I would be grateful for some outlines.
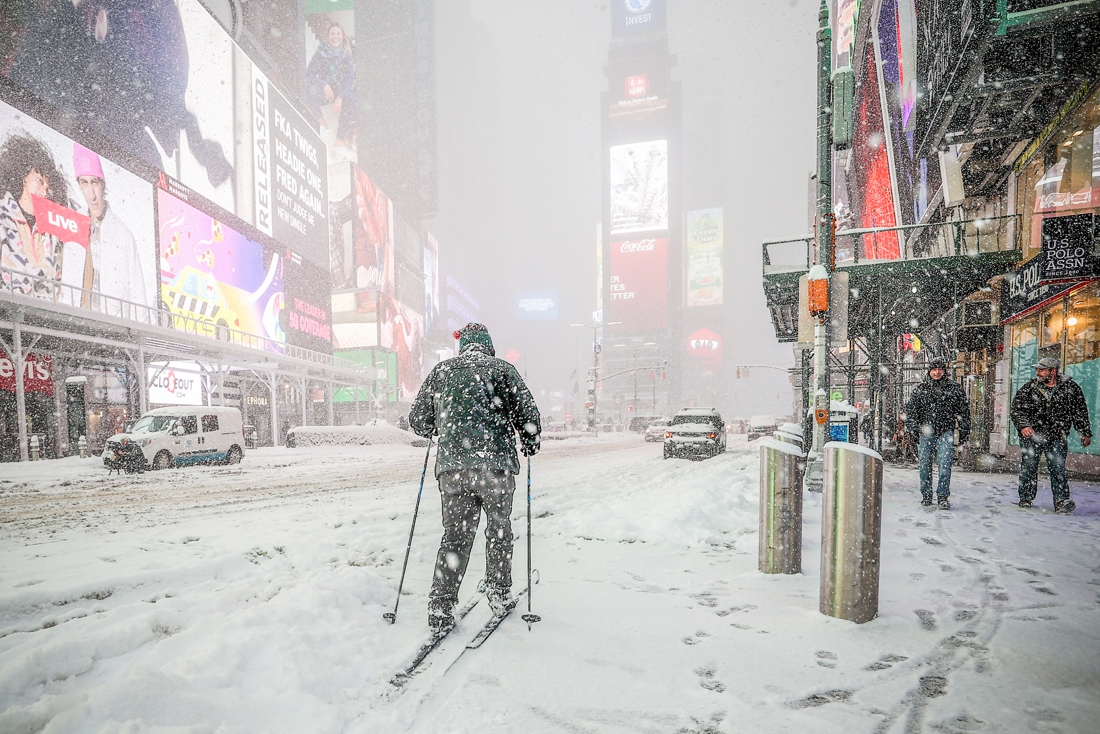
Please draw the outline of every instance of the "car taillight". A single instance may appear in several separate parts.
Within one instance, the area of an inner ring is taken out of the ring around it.
[[[666,438],[670,438],[672,437],[672,433],[670,432],[666,432],[665,435]]]
[[[708,432],[707,437],[711,439],[715,439],[717,435],[716,433],[709,433]]]

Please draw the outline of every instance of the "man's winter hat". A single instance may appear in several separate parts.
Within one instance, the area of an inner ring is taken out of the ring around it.
[[[474,343],[481,344],[488,348],[491,355],[495,357],[495,351],[492,340],[487,329],[483,324],[477,323],[468,323],[465,327],[452,333],[454,338],[459,340],[459,352],[464,351],[467,346]]]
[[[1041,359],[1034,365],[1034,369],[1060,369],[1060,360],[1055,357],[1046,357]]]
[[[929,371],[937,369],[947,370],[947,364],[946,360],[942,357],[934,357],[929,364]]]
[[[82,145],[74,142],[73,158],[75,177],[89,176],[101,179],[105,178],[100,158],[96,153],[88,149]]]

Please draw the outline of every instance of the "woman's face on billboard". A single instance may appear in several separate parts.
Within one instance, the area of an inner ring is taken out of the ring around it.
[[[34,208],[32,196],[38,196],[46,199],[49,196],[50,190],[48,179],[33,168],[25,176],[23,182],[23,191],[19,199],[19,203],[22,209],[30,215],[34,215]]]

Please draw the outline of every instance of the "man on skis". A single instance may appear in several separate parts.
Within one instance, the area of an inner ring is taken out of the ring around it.
[[[516,450],[517,431],[522,451],[528,457],[538,452],[540,445],[540,415],[532,395],[516,369],[509,362],[496,358],[492,341],[485,325],[471,323],[453,335],[459,340],[459,355],[434,367],[420,389],[409,415],[410,428],[421,437],[438,436],[436,473],[442,498],[443,534],[436,561],[434,579],[429,600],[428,623],[437,634],[452,628],[459,587],[464,576],[482,510],[486,516],[486,556],[485,593],[494,614],[503,614],[510,600],[513,535],[510,520],[515,482],[520,466]]]

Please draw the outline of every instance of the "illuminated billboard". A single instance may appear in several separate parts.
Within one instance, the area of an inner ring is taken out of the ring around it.
[[[158,232],[160,244],[160,288],[162,307],[171,313],[176,328],[276,353],[284,353],[287,339],[282,326],[285,303],[284,280],[284,259],[202,211],[163,190],[157,190]]]
[[[193,191],[320,264],[327,262],[326,147],[308,123],[270,83],[198,0],[159,0],[143,2],[85,4],[48,2],[5,29],[16,41],[0,73],[72,118],[114,141],[125,151],[155,169],[169,172]]]
[[[154,314],[142,307],[156,307],[155,284],[156,263],[153,214],[153,187],[112,162],[4,103],[0,103],[0,218],[0,232],[14,233],[0,244],[0,265],[13,272],[3,274],[4,287],[25,295],[31,295],[118,317],[152,322]],[[72,288],[51,287],[50,282],[62,283]],[[28,178],[32,170],[39,174]]]
[[[334,349],[362,349],[368,347],[377,347],[379,343],[378,310],[379,295],[378,291],[365,291],[355,290],[337,291],[333,290],[331,298],[332,308],[332,329]]]
[[[398,380],[398,398],[404,402],[413,402],[422,383],[423,363],[424,322],[422,316],[411,308],[386,295],[380,295],[379,300],[379,324],[380,346],[393,350],[397,357]]]
[[[283,329],[287,336],[287,344],[325,353],[332,353],[332,326],[329,273],[288,249],[284,263],[285,285],[285,307],[283,313]]]
[[[668,229],[668,167],[667,140],[659,140],[610,147],[610,182],[611,234],[664,230]]]
[[[612,16],[612,37],[626,37],[663,32],[666,27],[666,5],[665,0],[611,0]]]
[[[611,241],[609,267],[609,284],[606,303],[608,321],[622,322],[622,330],[664,329],[668,324],[668,290],[667,259],[668,247],[667,238],[651,238],[647,239]]]
[[[515,319],[520,320],[556,320],[558,316],[558,290],[526,290],[515,292]]]
[[[438,242],[430,232],[427,235],[427,244],[423,249],[423,269],[425,300],[425,312],[426,328],[429,332],[433,327],[440,314],[439,261]]]
[[[686,219],[686,281],[685,299],[687,307],[717,305],[723,304],[723,212],[722,207],[688,212]]]

